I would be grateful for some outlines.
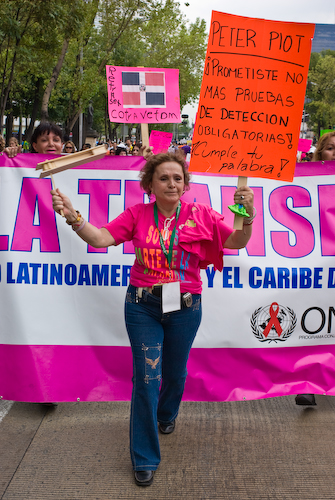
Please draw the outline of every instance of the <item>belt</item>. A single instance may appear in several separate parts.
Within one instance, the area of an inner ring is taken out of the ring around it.
[[[137,290],[137,294],[138,298],[142,298],[143,294],[143,290],[144,291],[157,297],[162,298],[162,284],[156,284],[158,285],[154,285],[151,287],[138,287]],[[192,298],[192,294],[188,292],[184,293],[181,293],[181,300],[183,305],[187,308],[191,306],[193,301]]]
[[[162,294],[162,285],[158,284],[151,287],[138,287],[137,289],[137,293],[139,298],[142,298],[143,292],[144,291],[153,295],[161,298]]]

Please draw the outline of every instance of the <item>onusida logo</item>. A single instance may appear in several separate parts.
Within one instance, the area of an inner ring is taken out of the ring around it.
[[[290,308],[279,305],[275,301],[272,304],[256,309],[251,317],[251,327],[255,337],[261,342],[275,342],[279,341],[282,342],[287,340],[293,332],[296,326],[297,320],[295,312]]]

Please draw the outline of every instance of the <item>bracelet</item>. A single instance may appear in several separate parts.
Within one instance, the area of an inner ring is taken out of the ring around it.
[[[253,207],[253,212],[254,210],[253,216],[249,217],[245,217],[243,220],[243,225],[249,225],[253,223],[253,221],[255,218],[257,214],[257,211],[255,207]]]
[[[83,229],[86,223],[86,221],[82,216],[81,218],[81,222],[79,226],[75,225],[72,225],[72,227],[73,231],[77,232]]]
[[[76,209],[77,218],[73,221],[71,222],[67,220],[66,221],[67,224],[72,226],[74,224],[78,222],[82,219],[82,217],[79,211],[77,210]]]

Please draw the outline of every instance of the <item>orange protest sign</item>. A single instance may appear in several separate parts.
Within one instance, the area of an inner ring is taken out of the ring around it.
[[[292,181],[293,179],[307,79],[312,40],[315,24],[283,22],[237,16],[213,11],[198,110],[194,131],[190,170],[196,172],[206,172],[237,176],[271,178],[284,181]]]

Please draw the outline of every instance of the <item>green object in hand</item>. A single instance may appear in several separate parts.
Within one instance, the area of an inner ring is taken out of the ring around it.
[[[246,217],[250,217],[250,216],[243,205],[241,204],[236,204],[232,205],[229,205],[228,208],[235,214],[239,216]]]

